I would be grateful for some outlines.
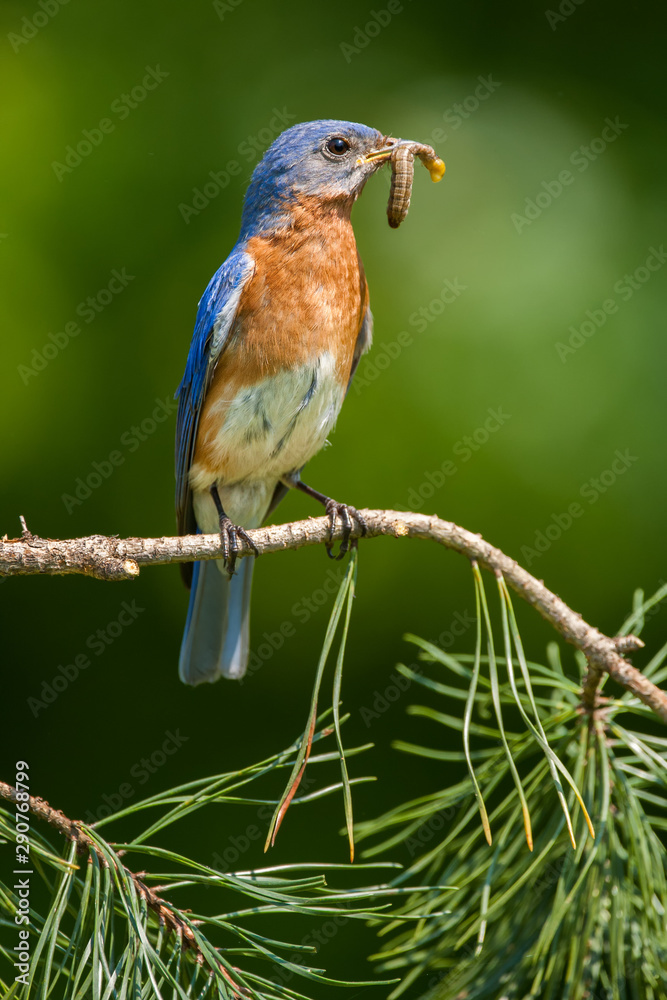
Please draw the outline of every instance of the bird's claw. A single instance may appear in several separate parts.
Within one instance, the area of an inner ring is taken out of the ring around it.
[[[233,523],[229,517],[222,515],[219,520],[219,527],[223,552],[223,562],[230,578],[234,575],[237,557],[240,550],[238,542],[240,537],[253,551],[255,556],[259,555],[258,549],[244,528]]]
[[[329,541],[324,544],[329,558],[337,561],[342,559],[349,550],[349,545],[354,519],[360,527],[362,537],[367,531],[367,523],[363,517],[356,508],[350,505],[338,502],[332,499],[328,499],[325,505],[325,510],[330,520],[329,533]],[[343,532],[340,549],[337,555],[333,554],[334,538],[337,517],[342,522]]]

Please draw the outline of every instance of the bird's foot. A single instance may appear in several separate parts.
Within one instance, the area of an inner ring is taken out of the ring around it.
[[[355,507],[328,498],[324,504],[326,512],[330,520],[329,539],[325,546],[329,558],[340,561],[350,549],[350,537],[354,519],[360,527],[362,536],[366,534],[368,526],[364,518]],[[341,521],[343,529],[341,544],[338,555],[334,555],[333,550],[337,518]],[[353,539],[352,545],[356,544]]]
[[[215,483],[210,490],[218,514],[219,528],[223,550],[223,562],[230,578],[234,575],[237,557],[240,550],[239,543],[239,537],[253,550],[255,556],[259,555],[258,549],[244,528],[234,524],[224,511]]]
[[[366,535],[368,528],[366,521],[357,509],[350,505],[338,502],[302,482],[298,473],[293,473],[283,479],[285,485],[303,492],[323,505],[330,521],[329,532],[329,540],[325,544],[328,556],[333,559],[338,560],[342,559],[350,548],[350,537],[353,526],[353,520],[357,522],[362,536]],[[338,517],[343,525],[343,535],[339,552],[337,556],[333,554],[334,536]],[[352,541],[353,546],[357,541]]]
[[[259,555],[258,549],[245,529],[239,525],[235,525],[227,515],[223,514],[219,520],[219,527],[223,552],[223,562],[230,578],[234,575],[238,553],[240,552],[239,539],[243,540],[253,551],[255,556]]]

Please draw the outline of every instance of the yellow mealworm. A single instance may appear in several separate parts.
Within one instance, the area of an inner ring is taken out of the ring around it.
[[[445,171],[445,164],[437,155],[431,146],[415,143],[410,147],[415,156],[417,155],[423,164],[429,171],[432,180],[435,182],[439,181],[443,176]]]
[[[410,146],[406,144],[397,146],[392,152],[391,159],[392,175],[390,193],[387,208],[387,213],[390,227],[397,228],[406,218],[409,208],[414,171],[414,155]]]

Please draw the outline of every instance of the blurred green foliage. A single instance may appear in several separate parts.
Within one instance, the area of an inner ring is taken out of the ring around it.
[[[384,215],[389,179],[386,170],[369,185],[353,215],[376,321],[376,347],[360,369],[329,448],[310,464],[307,481],[343,500],[371,508],[416,505],[480,532],[520,561],[601,629],[615,629],[635,585],[656,590],[662,569],[658,537],[664,517],[664,269],[639,271],[666,234],[663,52],[650,7],[584,2],[567,15],[532,5],[392,3],[333,5],[255,0],[182,5],[37,1],[3,4],[1,260],[3,295],[1,531],[15,535],[20,513],[41,536],[172,534],[174,416],[168,403],[180,379],[199,295],[236,240],[244,188],[280,112],[289,122],[339,116],[434,145],[448,167],[437,187],[418,169],[409,219],[394,233]],[[252,626],[259,669],[243,684],[186,690],[177,679],[177,657],[187,600],[176,569],[146,569],[136,583],[102,584],[84,579],[13,579],[0,587],[3,622],[3,704],[11,706],[5,734],[7,774],[16,755],[31,762],[34,790],[74,816],[98,813],[123,785],[134,796],[254,761],[284,745],[303,724],[328,612],[320,605],[333,568],[320,550],[263,559],[256,574]],[[474,647],[474,629],[460,625],[475,610],[472,583],[464,560],[430,546],[379,540],[362,546],[344,692],[350,741],[375,740],[380,748],[363,763],[385,780],[354,798],[358,819],[462,777],[464,769],[405,759],[387,750],[390,736],[413,737],[420,725],[403,714],[411,692],[391,703],[383,699],[406,629],[466,653]],[[346,856],[331,803],[288,818],[273,861]],[[350,978],[365,972],[360,937],[342,932],[320,958],[330,968],[345,957]],[[89,662],[43,710],[28,704],[79,655]],[[235,832],[193,827],[193,847],[207,864]],[[520,624],[529,653],[551,637],[543,623],[520,607]],[[320,513],[304,497],[290,496],[278,510],[281,520]],[[80,504],[62,500],[97,469],[108,473]],[[161,753],[166,731],[181,733],[177,754]],[[119,290],[106,293],[114,271],[134,277]],[[244,868],[260,862],[260,841],[242,855]],[[614,140],[600,145],[606,119],[618,123]],[[116,625],[125,601],[135,608],[130,625]]]

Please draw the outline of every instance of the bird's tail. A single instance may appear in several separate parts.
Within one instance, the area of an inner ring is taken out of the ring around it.
[[[216,561],[196,562],[194,567],[189,606],[179,661],[179,673],[182,681],[192,685],[216,681],[221,674],[229,678],[240,679],[246,671],[249,651],[249,614],[251,585],[254,559],[245,558],[240,561],[236,574],[230,580]]]

